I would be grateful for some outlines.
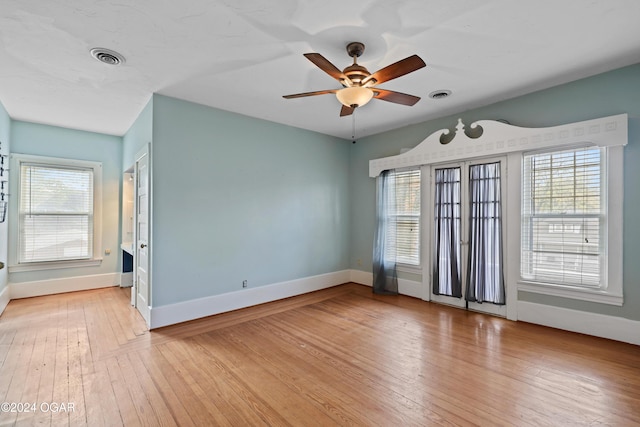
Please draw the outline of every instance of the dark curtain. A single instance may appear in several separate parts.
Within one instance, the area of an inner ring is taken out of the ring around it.
[[[435,169],[435,210],[434,214],[435,228],[435,236],[433,284],[433,293],[437,295],[446,295],[461,298],[462,294],[460,259],[461,208],[460,180],[461,172],[460,168]]]
[[[488,164],[474,165],[469,168],[470,199],[469,238],[468,278],[467,282],[466,301],[489,302],[500,305],[505,304],[505,293],[502,263],[502,234],[500,162]]]
[[[395,225],[389,215],[395,211],[395,182],[393,173],[389,171],[384,171],[377,177],[376,206],[376,218],[377,222],[374,236],[373,257],[373,292],[377,294],[393,295],[398,294],[398,286],[396,266]]]

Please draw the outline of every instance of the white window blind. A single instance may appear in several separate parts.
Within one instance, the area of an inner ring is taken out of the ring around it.
[[[88,259],[93,257],[94,203],[94,172],[92,168],[81,168],[39,164],[20,163],[20,193],[19,200],[20,234],[19,263]]]
[[[393,183],[395,190],[395,210],[389,214],[390,225],[387,238],[391,241],[395,241],[395,247],[392,245],[388,246],[396,251],[396,261],[401,264],[420,265],[420,169],[414,169],[413,170],[397,171],[393,171]]]
[[[521,277],[527,281],[591,288],[604,287],[604,243],[606,239],[606,199],[604,177],[604,149],[585,148],[524,156],[522,219]]]

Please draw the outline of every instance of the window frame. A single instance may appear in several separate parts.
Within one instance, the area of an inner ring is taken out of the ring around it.
[[[421,167],[411,167],[407,168],[399,168],[391,170],[390,173],[398,174],[410,172],[418,172],[418,183],[420,187],[418,191],[418,196],[420,205],[417,210],[417,214],[413,215],[400,214],[396,213],[394,216],[394,224],[397,218],[404,217],[416,218],[418,222],[418,228],[416,236],[417,245],[416,264],[398,261],[397,252],[396,255],[396,266],[397,270],[409,273],[420,273],[422,270],[422,231],[423,223],[422,212],[423,202],[422,198],[423,176],[423,171]],[[394,184],[396,182],[394,176]]]
[[[506,168],[509,179],[504,182],[507,197],[505,218],[506,222],[505,249],[505,275],[507,290],[507,319],[517,320],[519,294],[536,293],[622,306],[623,298],[622,270],[623,240],[623,197],[624,193],[623,152],[628,142],[628,114],[622,113],[598,118],[544,127],[522,127],[495,120],[481,120],[465,125],[460,117],[455,129],[439,129],[429,135],[413,148],[397,155],[371,159],[369,163],[369,177],[376,178],[382,171],[403,167],[429,167],[435,164],[501,155],[507,156]],[[607,291],[596,293],[564,291],[560,289],[519,283],[520,269],[521,182],[522,152],[572,146],[590,144],[608,148],[609,164],[608,190],[609,196],[608,202],[609,210],[608,227],[609,235],[608,250],[609,256],[607,272],[609,278]],[[429,301],[431,277],[425,270],[422,275],[422,298]],[[427,233],[423,233],[422,247],[423,265],[427,265],[431,256]],[[423,185],[423,200],[432,199],[427,185]],[[475,130],[475,137],[467,136],[466,126]]]
[[[11,157],[11,169],[12,191],[15,195],[12,212],[17,220],[12,222],[11,229],[15,237],[10,254],[9,273],[18,272],[68,268],[94,266],[99,266],[102,261],[101,251],[102,245],[102,163],[93,161],[40,156],[14,153]],[[93,171],[93,236],[92,257],[84,259],[57,260],[28,262],[21,262],[20,256],[21,228],[20,210],[21,184],[21,167],[26,164],[49,167],[84,169],[89,169]]]
[[[623,304],[622,256],[623,244],[623,198],[624,166],[623,146],[606,146],[590,145],[595,148],[599,148],[603,150],[601,165],[602,170],[601,175],[604,182],[600,185],[604,192],[601,209],[604,213],[602,224],[604,231],[603,252],[602,270],[601,275],[603,282],[600,287],[592,288],[567,284],[547,283],[532,281],[522,277],[520,264],[518,284],[518,290],[534,293],[600,303],[619,306]],[[522,183],[520,187],[520,204],[525,196],[523,189],[524,181],[524,155],[565,151],[575,149],[586,148],[583,144],[579,146],[561,146],[528,152],[523,152],[520,157],[521,165]],[[522,248],[522,241],[520,241],[520,251]],[[523,218],[522,210],[519,217]]]

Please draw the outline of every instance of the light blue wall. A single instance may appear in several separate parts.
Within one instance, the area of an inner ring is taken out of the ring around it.
[[[103,194],[102,209],[103,233],[102,237],[103,249],[111,249],[111,255],[103,255],[103,261],[100,267],[67,268],[63,269],[13,273],[9,274],[9,282],[13,284],[31,281],[89,275],[119,272],[120,242],[120,232],[119,225],[121,193],[122,163],[122,138],[118,137],[39,124],[17,121],[12,121],[11,132],[11,152],[16,153],[84,160],[102,162],[103,170]],[[15,233],[10,231],[10,247],[15,247],[16,243]],[[10,212],[14,213],[17,208],[13,206]]]
[[[247,279],[249,288],[348,269],[349,231],[349,142],[335,138],[154,94],[153,107],[152,201],[153,205],[152,231],[153,277],[152,303],[154,307],[197,298],[241,290],[242,281]]]
[[[5,267],[0,272],[0,293],[7,287],[8,281],[8,261],[7,257],[8,243],[8,220],[3,223],[0,223],[0,261],[4,263]],[[0,130],[1,154],[9,154],[10,150],[10,138],[11,120],[2,103],[0,103]],[[1,180],[8,180],[7,173],[1,178]],[[8,157],[5,161],[5,167],[8,167]],[[5,183],[5,192],[8,192],[8,188]]]
[[[138,117],[127,132],[123,137],[123,156],[122,163],[124,170],[128,170],[134,165],[136,154],[148,143],[152,141],[153,115],[153,96],[141,112]]]
[[[636,224],[640,214],[640,142],[640,64],[610,72],[495,104],[362,139],[351,147],[350,162],[351,268],[370,272],[374,219],[375,193],[374,180],[368,177],[368,163],[371,159],[399,154],[400,148],[412,148],[433,132],[443,128],[453,129],[460,116],[465,124],[484,119],[505,119],[514,125],[526,127],[544,127],[624,113],[629,114],[629,145],[625,147],[624,196],[624,307],[619,307],[520,292],[519,299],[544,304],[640,320],[640,263],[637,258],[640,251],[640,227]],[[424,98],[421,102],[436,102]],[[360,259],[363,266],[357,265]]]

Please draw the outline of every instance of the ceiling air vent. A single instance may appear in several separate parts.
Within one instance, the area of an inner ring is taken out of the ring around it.
[[[438,91],[431,92],[429,95],[430,98],[435,99],[442,99],[447,97],[451,95],[452,92],[449,90],[436,90]]]
[[[109,49],[103,48],[93,48],[90,52],[92,56],[97,60],[106,64],[111,65],[119,65],[125,63],[125,58],[119,53]]]

